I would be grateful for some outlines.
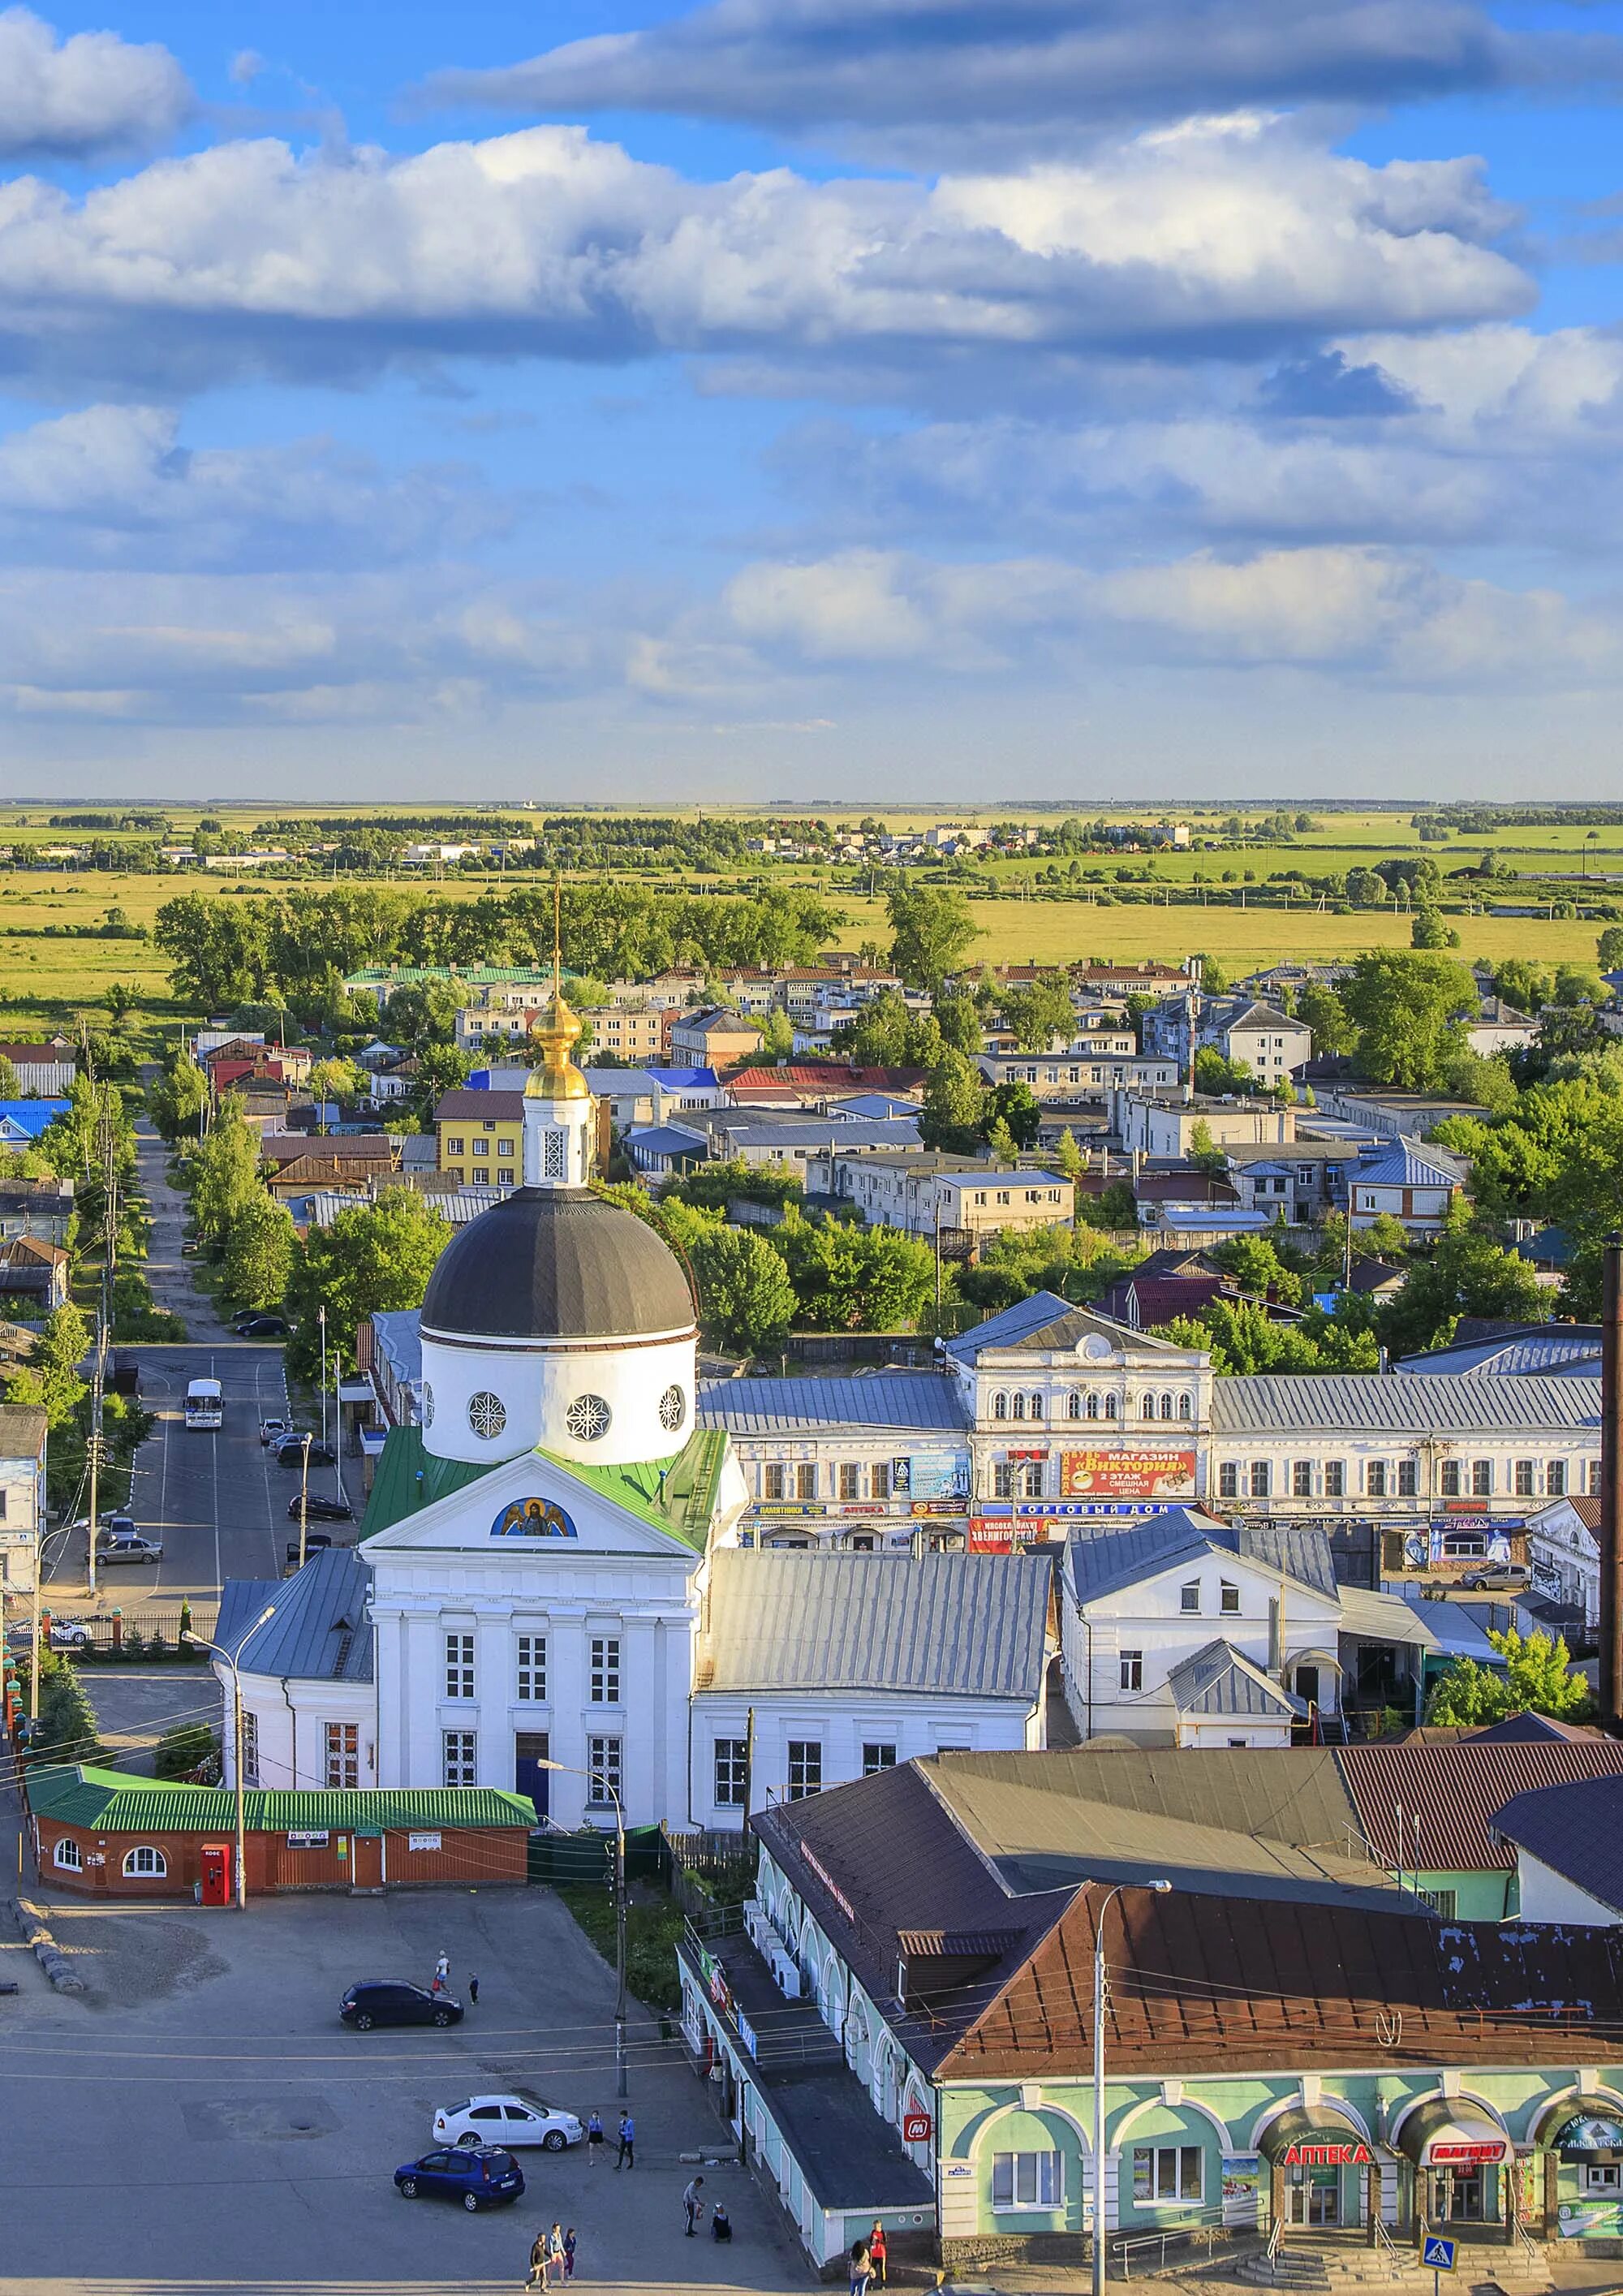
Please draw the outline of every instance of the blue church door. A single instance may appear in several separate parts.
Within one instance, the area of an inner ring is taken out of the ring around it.
[[[545,1820],[548,1815],[550,1772],[544,1765],[550,1753],[550,1739],[546,1733],[515,1733],[514,1791],[533,1800],[538,1819]]]

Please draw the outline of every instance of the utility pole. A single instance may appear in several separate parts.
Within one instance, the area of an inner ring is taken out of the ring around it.
[[[321,1342],[322,1437],[324,1447],[327,1441],[327,1378],[326,1311],[324,1302],[318,1312]]]
[[[299,1514],[299,1567],[301,1571],[307,1561],[307,1491],[311,1436],[307,1431],[303,1437]]]

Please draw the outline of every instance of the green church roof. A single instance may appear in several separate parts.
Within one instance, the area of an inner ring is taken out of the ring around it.
[[[533,1802],[525,1796],[488,1788],[246,1791],[244,1799],[248,1831],[375,1831],[387,1828],[533,1827],[538,1823]],[[117,1833],[231,1833],[234,1826],[234,1794],[229,1790],[155,1780],[86,1766],[40,1766],[27,1773],[28,1799],[34,1813],[65,1824]]]

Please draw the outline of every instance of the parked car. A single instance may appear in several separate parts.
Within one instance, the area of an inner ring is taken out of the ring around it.
[[[305,1437],[299,1435],[291,1438],[283,1438],[277,1448],[278,1464],[285,1469],[299,1470],[303,1465],[305,1452]],[[318,1439],[312,1439],[307,1446],[310,1466],[332,1465],[337,1463],[337,1454],[331,1445],[323,1442]]]
[[[142,1535],[132,1525],[127,1531],[118,1529],[108,1532],[98,1545],[98,1560],[102,1565],[157,1563],[161,1561],[164,1551],[162,1542]]]
[[[464,2147],[496,2144],[507,2146],[537,2145],[554,2152],[582,2141],[584,2127],[578,2116],[523,2092],[473,2096],[462,2103],[435,2110],[432,2125],[435,2140]]]
[[[318,1551],[331,1547],[332,1535],[324,1531],[311,1530],[307,1532],[305,1539],[306,1559],[309,1559]],[[288,1575],[298,1570],[299,1558],[299,1543],[298,1539],[288,1540],[285,1550]]]
[[[352,1985],[342,1997],[340,2011],[340,2021],[363,2031],[377,2025],[432,2024],[442,2027],[461,2021],[463,2013],[461,2002],[446,1994],[435,1995],[426,1988],[401,1980],[364,1980]]]
[[[346,1521],[353,1520],[353,1508],[348,1501],[317,1493],[295,1494],[289,1503],[287,1511],[288,1520],[296,1521],[299,1516],[302,1505],[307,1521]]]
[[[1522,1564],[1507,1562],[1489,1565],[1464,1575],[1459,1582],[1463,1588],[1473,1591],[1483,1590],[1517,1591],[1527,1588],[1531,1583],[1531,1569]]]
[[[438,2149],[398,2169],[393,2177],[397,2189],[407,2199],[423,2195],[459,2199],[470,2214],[487,2205],[512,2204],[525,2192],[524,2176],[511,2153],[491,2145]]]
[[[279,1316],[269,1314],[259,1314],[238,1320],[234,1327],[238,1338],[266,1339],[286,1337],[288,1328],[285,1319]]]
[[[259,1439],[262,1447],[281,1446],[292,1431],[290,1422],[283,1416],[272,1415],[261,1420],[259,1430]]]
[[[77,1620],[53,1619],[48,1637],[48,1647],[54,1650],[77,1650],[90,1647],[92,1637],[87,1628]],[[27,1621],[21,1621],[8,1630],[7,1644],[14,1649],[27,1650],[32,1643],[32,1628]]]

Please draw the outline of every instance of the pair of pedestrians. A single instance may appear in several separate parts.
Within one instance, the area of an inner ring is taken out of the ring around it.
[[[561,2284],[574,2278],[578,2236],[572,2226],[566,2229],[555,2221],[547,2233],[538,2233],[530,2251],[529,2288]]]

